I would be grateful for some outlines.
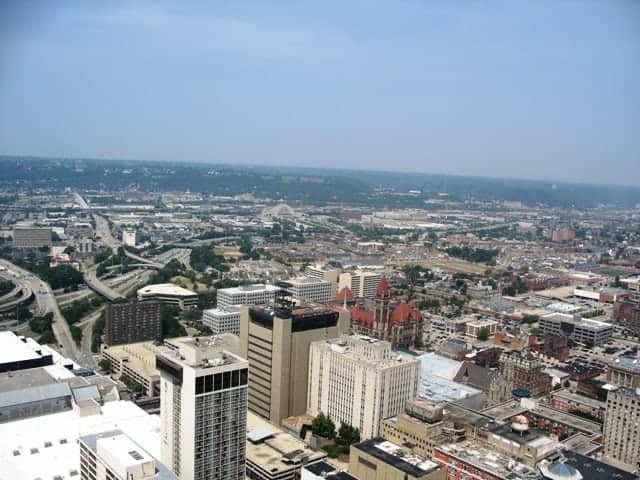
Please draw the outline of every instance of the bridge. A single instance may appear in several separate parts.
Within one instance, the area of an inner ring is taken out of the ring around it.
[[[31,299],[33,295],[33,291],[28,287],[18,286],[14,291],[10,292],[8,298],[6,295],[0,298],[0,312],[4,312],[9,311],[13,309],[19,305],[26,302]],[[19,292],[20,296],[11,300],[4,302],[4,300],[9,299],[16,296]]]
[[[83,276],[85,282],[88,287],[89,288],[100,295],[106,298],[107,300],[112,301],[120,299],[124,299],[123,295],[117,292],[102,282],[97,276],[95,267],[86,272]]]

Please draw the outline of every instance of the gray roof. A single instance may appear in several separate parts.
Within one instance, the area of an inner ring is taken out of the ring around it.
[[[67,383],[54,383],[54,384],[30,387],[6,392],[0,392],[0,408],[15,405],[41,401],[48,399],[71,396],[71,391]]]

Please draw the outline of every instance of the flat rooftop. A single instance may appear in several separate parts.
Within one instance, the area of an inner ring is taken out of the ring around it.
[[[541,478],[540,474],[531,468],[513,460],[510,456],[503,455],[472,441],[466,441],[461,443],[441,445],[434,448],[452,457],[472,465],[477,468],[491,473],[496,476],[511,480],[522,479],[535,480]]]
[[[0,392],[4,393],[14,390],[19,390],[24,388],[42,386],[57,383],[56,379],[43,367],[34,368],[0,373]]]
[[[29,479],[51,479],[59,475],[64,479],[79,477],[80,468],[79,437],[109,430],[120,429],[138,444],[145,446],[145,450],[152,456],[159,458],[160,452],[160,420],[158,416],[148,414],[130,401],[116,401],[106,403],[101,408],[101,414],[80,416],[76,410],[71,410],[2,424],[0,439],[0,480]]]
[[[231,295],[236,295],[241,293],[268,292],[275,292],[281,290],[280,288],[274,285],[270,284],[253,284],[249,285],[244,285],[236,287],[231,287],[218,290],[218,293],[227,293]]]
[[[109,454],[120,465],[127,467],[153,462],[153,468],[156,476],[152,478],[159,480],[176,480],[179,478],[166,467],[152,456],[142,447],[120,430],[116,429],[80,437],[81,441],[99,456],[100,450],[105,449]]]
[[[640,360],[638,357],[622,356],[621,357],[617,357],[614,361],[610,363],[611,367],[616,368],[624,369],[636,374],[640,374]]]
[[[304,442],[285,432],[248,410],[247,417],[247,431],[246,454],[247,463],[251,463],[274,476],[276,473],[288,471],[294,468],[299,468],[299,464],[291,463],[297,459],[304,460],[305,464],[312,463],[326,457],[326,453],[322,451],[314,451],[306,447]]]
[[[428,474],[438,469],[442,468],[439,464],[414,454],[402,447],[391,442],[387,441],[382,438],[375,438],[358,443],[354,447],[408,474],[418,478]]]
[[[166,352],[170,352],[172,349],[165,345],[157,345],[150,341],[148,342],[142,342],[105,347],[103,351],[121,361],[125,360],[128,367],[144,376],[149,377],[158,376],[159,373],[156,367],[156,354]]]
[[[196,296],[197,294],[192,291],[171,283],[165,283],[163,284],[157,284],[149,285],[140,289],[137,291],[138,295],[146,296],[147,295],[165,295],[183,297],[187,297]]]
[[[41,358],[42,355],[37,353],[27,342],[22,340],[21,337],[16,336],[13,332],[7,331],[4,332],[0,332],[0,364],[36,359]]]

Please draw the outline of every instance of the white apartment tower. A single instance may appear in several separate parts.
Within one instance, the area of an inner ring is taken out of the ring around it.
[[[209,327],[214,335],[218,335],[224,333],[230,333],[236,335],[240,335],[240,306],[234,305],[223,307],[204,310],[202,320],[203,324]]]
[[[348,287],[355,297],[372,299],[375,298],[377,289],[382,277],[382,276],[379,272],[358,270],[354,272],[350,272],[340,274],[338,286],[338,291],[341,291],[343,288]]]
[[[327,415],[337,424],[345,422],[359,429],[363,440],[376,437],[379,433],[379,424],[381,420],[399,414],[404,410],[405,402],[416,394],[420,369],[419,362],[402,357],[392,350],[389,342],[356,335],[346,335],[339,338],[314,342],[310,345],[307,413],[315,417],[321,412]]]
[[[156,359],[161,378],[161,460],[182,480],[245,479],[245,468],[248,362],[241,358],[224,350],[222,341],[215,337],[195,337],[178,341],[178,350],[158,354]]]
[[[275,285],[257,284],[220,289],[217,292],[217,308],[223,308],[235,305],[247,305],[272,304],[275,298],[276,293],[281,289]]]

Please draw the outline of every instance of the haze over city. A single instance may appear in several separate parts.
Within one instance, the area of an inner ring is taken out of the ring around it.
[[[36,2],[3,1],[0,7],[0,154],[61,157],[206,162],[230,164],[285,165],[422,172],[638,185],[640,181],[640,137],[636,132],[640,121],[640,3],[631,1],[449,2],[388,1],[320,2],[84,2],[80,1]]]

